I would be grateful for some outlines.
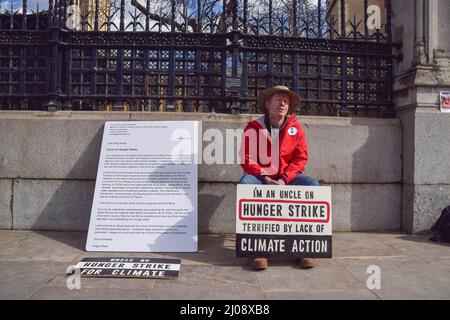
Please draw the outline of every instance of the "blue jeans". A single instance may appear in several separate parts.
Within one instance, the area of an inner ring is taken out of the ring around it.
[[[319,181],[314,178],[302,174],[298,174],[291,182],[289,185],[313,186],[320,186],[320,185]],[[240,184],[244,184],[259,185],[263,184],[263,182],[254,176],[249,174],[245,174],[240,180]]]

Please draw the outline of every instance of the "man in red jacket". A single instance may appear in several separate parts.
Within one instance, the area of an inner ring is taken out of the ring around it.
[[[294,113],[300,102],[300,97],[285,86],[277,86],[262,91],[257,99],[258,106],[265,115],[249,123],[245,129],[241,148],[242,164],[245,174],[240,180],[240,184],[248,184],[255,185],[259,184],[278,185],[296,185],[319,186],[319,182],[313,178],[303,175],[308,158],[308,149],[304,132]],[[268,265],[267,258],[253,258],[250,265],[255,269],[265,269]],[[315,258],[303,258],[298,260],[302,268],[311,268],[315,266]]]

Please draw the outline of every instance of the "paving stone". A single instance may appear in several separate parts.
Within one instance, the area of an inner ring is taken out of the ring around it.
[[[398,249],[378,239],[371,236],[367,233],[334,233],[333,235],[332,242],[333,258],[363,257],[382,256],[403,256],[406,254]]]
[[[321,260],[320,265],[312,269],[304,270],[294,265],[290,266],[283,266],[271,267],[261,272],[257,272],[256,276],[265,294],[290,291],[291,292],[345,291],[346,292],[361,289],[365,289],[365,285],[357,280],[332,260]]]
[[[365,284],[373,273],[367,273],[369,266],[377,266],[380,271],[380,282],[381,288],[372,290],[377,296],[383,299],[393,300],[402,299],[420,299],[450,299],[450,264],[442,264],[439,266],[433,266],[426,262],[419,262],[410,257],[396,258],[382,257],[361,260],[362,259],[354,260],[349,259],[338,261],[342,266],[362,282]]]
[[[270,300],[374,300],[379,298],[367,289],[358,289],[356,290],[327,290],[329,291],[322,290],[314,291],[310,290],[303,292],[265,292],[266,298]]]
[[[70,290],[66,288],[62,288],[46,287],[36,292],[31,298],[33,300],[143,300],[148,299],[149,291],[143,290],[134,290],[112,289],[105,290],[97,289],[82,289],[78,290],[76,289]]]
[[[270,259],[268,270],[257,272],[248,267],[248,258],[236,259],[235,254],[235,236],[231,234],[225,235],[199,235],[199,253],[152,253],[84,252],[85,232],[64,232],[0,231],[0,274],[0,299],[198,299],[252,300],[271,299],[450,299],[450,245],[429,242],[426,236],[408,235],[401,233],[335,233],[333,239],[334,259],[318,259],[319,266],[309,270],[300,269],[294,259],[282,258]],[[85,257],[122,257],[182,258],[182,263],[179,278],[170,280],[152,279],[81,278],[81,290],[68,290],[66,269]],[[366,283],[371,274],[367,272],[369,266],[379,266],[381,273],[381,290],[369,290]]]
[[[235,235],[199,235],[199,248],[198,252],[192,253],[171,253],[166,255],[166,257],[178,258],[182,259],[182,265],[216,265],[225,266],[242,265],[247,263],[248,259],[238,258],[236,257],[235,244]]]
[[[67,269],[67,264],[48,261],[42,262],[35,262],[31,261],[27,262],[6,262],[2,260],[0,263],[0,300],[6,299],[10,300],[15,299],[27,299],[31,297],[33,293],[43,287],[53,278],[58,275],[63,275]]]
[[[265,299],[252,272],[249,272],[241,268],[212,266],[184,266],[181,271],[179,278],[175,281],[160,281],[156,282],[149,299],[207,299],[244,300],[251,299],[249,300]]]
[[[84,237],[80,233],[62,232],[34,232],[29,236],[16,244],[6,247],[0,248],[0,261],[42,261],[65,262],[72,262],[76,257],[80,255]]]
[[[17,243],[23,240],[32,234],[33,232],[29,230],[2,230],[1,233],[0,240],[0,244],[6,244],[9,242]]]
[[[146,290],[150,291],[154,285],[156,281],[171,281],[167,280],[124,278],[103,278],[85,277],[81,277],[79,284],[81,289],[114,289],[133,290],[138,291],[142,290]],[[52,288],[67,288],[67,284],[68,282],[73,285],[74,281],[69,277],[71,276],[58,276],[51,280],[47,285],[47,287]]]
[[[429,240],[429,236],[400,234],[396,233],[373,233],[371,236],[393,247],[407,255],[413,257],[419,261],[425,261],[430,264],[435,264],[439,265],[442,263],[450,265],[450,244],[441,242],[433,242]]]

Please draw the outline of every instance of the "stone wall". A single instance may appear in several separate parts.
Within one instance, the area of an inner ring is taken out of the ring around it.
[[[403,229],[410,232],[420,232],[429,229],[446,205],[450,204],[450,167],[447,162],[450,157],[450,114],[439,113],[439,91],[450,91],[450,38],[448,34],[450,27],[449,13],[450,5],[449,0],[392,0],[393,12],[393,41],[401,44],[401,50],[396,52],[402,59],[395,65],[394,98],[397,116],[400,120],[403,132],[403,178],[402,221]]]
[[[63,230],[87,230],[89,219],[104,125],[104,121],[145,120],[153,121],[174,120],[201,120],[203,132],[214,127],[224,134],[226,129],[243,128],[247,122],[256,116],[219,115],[215,114],[92,112],[0,112],[0,135],[2,139],[0,153],[0,228],[10,229]],[[301,121],[308,140],[310,157],[306,173],[319,179],[323,184],[332,186],[334,211],[333,222],[335,231],[395,230],[401,229],[401,195],[402,155],[400,122],[396,119],[362,119],[302,117]],[[239,165],[214,165],[200,164],[199,169],[199,232],[204,233],[233,233],[235,222],[235,186],[243,173]],[[210,141],[203,141],[203,148],[209,145]]]

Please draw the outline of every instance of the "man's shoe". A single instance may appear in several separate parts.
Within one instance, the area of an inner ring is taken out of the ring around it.
[[[268,262],[266,258],[252,258],[250,262],[250,265],[253,269],[258,270],[263,270],[267,268],[268,266]]]
[[[313,258],[301,258],[297,260],[299,261],[298,262],[300,267],[305,269],[309,269],[315,267],[316,265],[315,259]]]

